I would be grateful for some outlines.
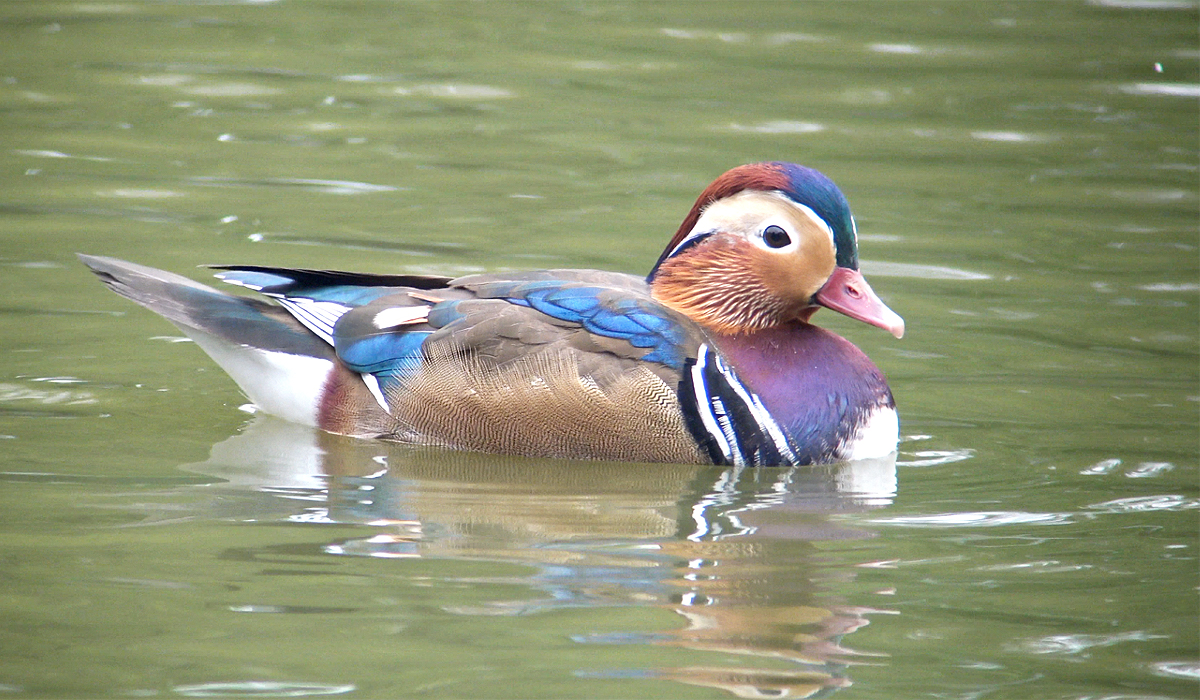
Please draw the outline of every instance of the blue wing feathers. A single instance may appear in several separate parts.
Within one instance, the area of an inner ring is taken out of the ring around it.
[[[631,317],[612,313],[605,313],[603,310],[583,319],[583,324],[588,330],[601,335],[607,335],[612,337],[627,338],[646,333],[647,329]]]
[[[432,332],[405,332],[401,333],[383,333],[362,337],[343,339],[335,335],[335,343],[338,357],[351,369],[357,372],[395,379],[415,370],[423,356],[422,345]]]
[[[352,307],[362,306],[395,292],[395,288],[377,287],[356,287],[343,285],[338,286],[319,288],[291,293],[287,296],[302,296],[319,301],[327,301],[339,303]]]
[[[550,290],[545,293],[538,294],[548,302],[565,309],[575,311],[581,314],[592,313],[599,303],[598,296],[602,289],[594,287],[570,287]]]
[[[540,280],[531,282],[512,281],[488,283],[475,289],[480,296],[504,299],[511,303],[530,307],[559,320],[579,324],[593,334],[625,340],[635,347],[656,349],[642,359],[680,369],[685,358],[686,333],[675,320],[669,317],[665,308],[649,300],[629,295],[626,290],[614,290],[607,287],[587,286],[560,280]]]

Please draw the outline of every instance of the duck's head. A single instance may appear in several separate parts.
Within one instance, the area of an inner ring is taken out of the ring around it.
[[[726,172],[704,190],[647,278],[654,298],[709,329],[726,334],[747,333],[806,320],[822,306],[891,332],[898,338],[904,334],[904,321],[878,298],[859,271],[855,223],[844,195],[831,180],[816,170],[789,163],[775,162],[743,165]]]

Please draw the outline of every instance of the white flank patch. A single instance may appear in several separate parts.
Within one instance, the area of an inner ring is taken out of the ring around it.
[[[889,455],[896,451],[898,442],[898,416],[894,408],[880,406],[868,415],[854,436],[847,440],[839,451],[841,459],[850,460],[875,459]]]
[[[184,328],[185,332],[232,377],[253,403],[265,412],[293,422],[316,427],[318,410],[326,382],[335,365],[327,359],[264,350],[230,342],[192,328]]]
[[[375,327],[380,330],[427,321],[430,307],[424,306],[410,306],[408,307],[391,307],[383,310],[376,314],[373,320]]]

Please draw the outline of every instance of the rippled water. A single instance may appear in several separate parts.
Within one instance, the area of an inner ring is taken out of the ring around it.
[[[699,3],[31,2],[0,5],[0,621],[0,697],[504,697],[1195,698],[1200,680],[1197,548],[1200,544],[1200,258],[1197,126],[1200,109],[1200,14],[1194,1],[1100,0],[1093,2]],[[225,376],[167,323],[105,291],[74,259],[74,252],[104,253],[204,278],[196,264],[229,262],[447,274],[556,265],[645,272],[707,181],[736,163],[787,158],[824,170],[846,191],[858,219],[865,275],[909,324],[903,341],[829,313],[815,318],[861,346],[888,375],[901,408],[903,443],[895,460],[792,470],[559,462],[449,453],[335,438],[255,414]]]

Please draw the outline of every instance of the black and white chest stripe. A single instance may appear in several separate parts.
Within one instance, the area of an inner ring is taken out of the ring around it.
[[[680,388],[680,403],[692,433],[707,451],[714,463],[741,466],[765,466],[794,465],[798,463],[797,455],[782,429],[755,394],[742,383],[719,355],[706,344],[700,344],[695,361],[686,365]]]

